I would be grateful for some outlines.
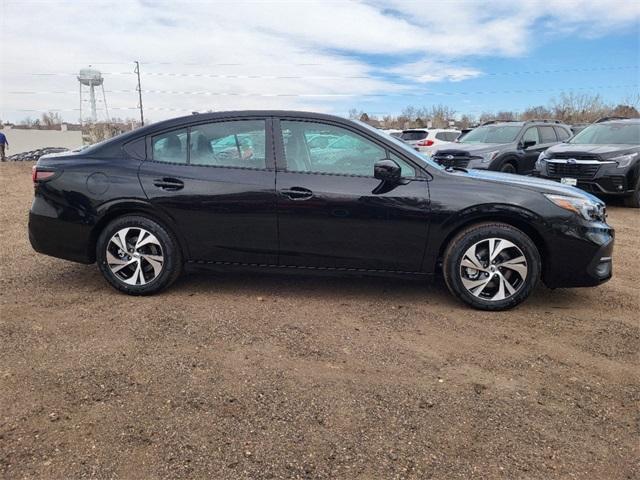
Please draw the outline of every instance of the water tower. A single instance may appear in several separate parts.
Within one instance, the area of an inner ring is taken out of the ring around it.
[[[83,121],[82,115],[83,95],[83,86],[89,89],[89,100],[91,108],[91,116],[90,121],[95,123],[97,120],[97,114],[95,90],[99,87],[102,91],[105,111],[107,121],[111,120],[110,119],[108,111],[106,97],[103,84],[104,80],[100,71],[99,71],[90,67],[81,69],[77,77],[80,87],[80,116],[81,124]]]

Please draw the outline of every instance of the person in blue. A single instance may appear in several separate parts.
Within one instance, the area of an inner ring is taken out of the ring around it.
[[[4,162],[6,160],[5,155],[5,150],[9,150],[9,144],[6,137],[4,133],[0,132],[0,161]]]

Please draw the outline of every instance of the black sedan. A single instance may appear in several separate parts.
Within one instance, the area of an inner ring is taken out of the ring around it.
[[[107,281],[117,289],[132,295],[152,294],[170,285],[185,270],[208,268],[271,269],[293,271],[408,275],[424,279],[441,272],[449,289],[465,302],[479,309],[502,310],[515,306],[529,296],[540,278],[551,288],[596,286],[612,276],[613,229],[607,224],[604,203],[583,191],[548,181],[506,174],[440,167],[398,140],[361,123],[321,114],[284,111],[248,111],[195,115],[157,123],[78,151],[42,156],[33,170],[35,196],[29,217],[29,236],[35,251],[86,264],[97,262]]]

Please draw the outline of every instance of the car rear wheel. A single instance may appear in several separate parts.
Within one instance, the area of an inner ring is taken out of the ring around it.
[[[452,293],[471,306],[484,310],[506,310],[514,307],[526,299],[533,290],[539,280],[541,265],[539,253],[530,238],[521,231],[509,225],[500,223],[487,223],[473,226],[462,231],[451,241],[445,253],[443,265],[443,270],[445,282]]]
[[[147,295],[155,293],[169,286],[180,274],[182,263],[180,251],[174,238],[164,227],[149,218],[138,216],[123,216],[111,222],[100,234],[97,244],[97,261],[102,274],[114,288],[131,295]]]

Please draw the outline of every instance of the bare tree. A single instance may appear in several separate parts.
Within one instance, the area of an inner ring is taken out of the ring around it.
[[[551,119],[553,117],[553,113],[545,106],[536,106],[534,107],[530,107],[524,110],[519,117],[521,121],[522,120],[547,119]]]
[[[606,114],[610,108],[604,102],[599,94],[593,95],[585,93],[563,92],[558,99],[552,99],[551,104],[551,109],[555,118],[568,123],[592,122]]]
[[[41,121],[42,125],[46,127],[51,127],[59,125],[62,123],[62,118],[60,114],[56,112],[50,112],[42,114]]]

